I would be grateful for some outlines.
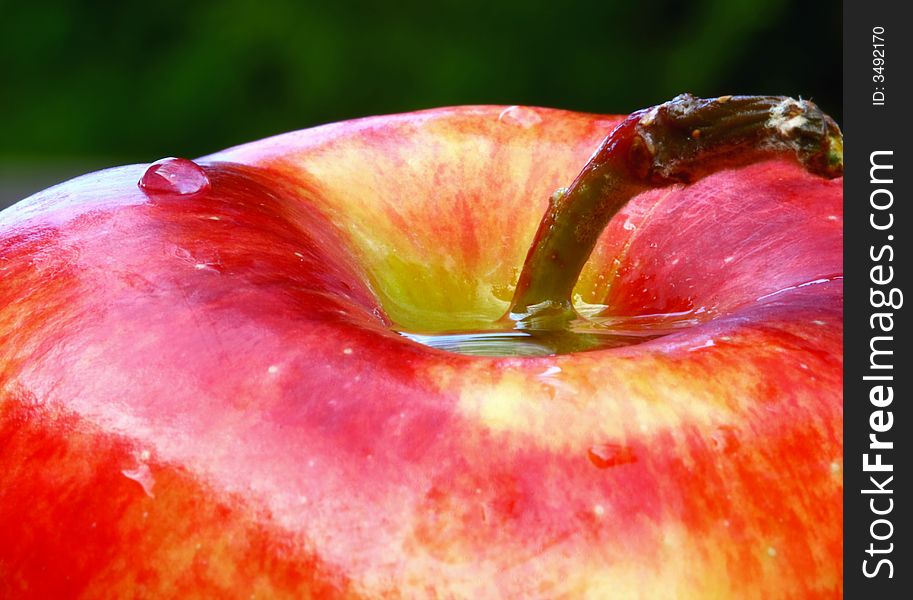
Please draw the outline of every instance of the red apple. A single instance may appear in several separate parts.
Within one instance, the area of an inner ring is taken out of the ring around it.
[[[841,179],[826,180],[781,157],[721,170],[689,185],[667,185],[637,195],[610,221],[575,287],[577,306],[605,305],[642,343],[549,356],[468,356],[425,346],[398,334],[470,330],[504,316],[536,227],[554,189],[569,183],[619,118],[535,108],[480,106],[363,119],[282,135],[200,159],[116,168],[80,177],[31,197],[0,214],[0,597],[79,597],[803,598],[839,596],[842,576],[842,208]]]

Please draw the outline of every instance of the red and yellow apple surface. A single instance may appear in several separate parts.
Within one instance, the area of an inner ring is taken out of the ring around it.
[[[469,356],[424,345],[401,335],[471,330],[506,314],[533,235],[554,190],[570,182],[620,118],[534,108],[481,106],[443,109],[334,124],[256,142],[197,160],[113,168],[50,188],[0,213],[0,597],[631,598],[809,598],[839,596],[842,576],[842,181],[816,176],[780,157],[720,170],[689,184],[666,185],[635,195],[606,226],[573,291],[578,309],[612,316],[602,322],[643,333],[640,343],[542,356]]]

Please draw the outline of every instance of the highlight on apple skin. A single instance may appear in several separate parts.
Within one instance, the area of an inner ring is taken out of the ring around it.
[[[194,160],[174,159],[95,172],[40,192],[0,214],[0,597],[631,598],[813,598],[840,595],[842,575],[842,186],[780,155],[729,165],[690,183],[665,182],[638,192],[612,214],[573,288],[574,336],[597,336],[594,350],[554,352],[532,332],[489,330],[507,314],[532,240],[554,191],[572,183],[600,143],[624,118],[527,107],[468,106],[362,119],[281,135]],[[467,355],[476,342],[494,334],[509,337],[492,356]]]

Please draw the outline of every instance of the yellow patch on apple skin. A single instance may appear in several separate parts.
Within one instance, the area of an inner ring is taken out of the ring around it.
[[[661,432],[675,431],[685,425],[708,431],[731,422],[736,418],[732,396],[740,393],[749,395],[755,380],[749,368],[735,381],[723,384],[701,378],[690,384],[686,366],[670,367],[648,355],[638,360],[614,359],[592,360],[578,356],[573,360],[561,362],[561,371],[552,374],[544,363],[517,363],[510,361],[479,363],[467,373],[465,369],[453,370],[448,367],[432,367],[428,377],[438,382],[442,390],[459,390],[457,409],[462,416],[494,432],[506,435],[505,444],[512,440],[520,447],[533,441],[541,448],[555,450],[579,447],[583,453],[590,445],[609,442],[623,444],[628,437],[642,439]]]
[[[750,582],[733,573],[731,567],[742,549],[732,544],[728,532],[722,531],[697,537],[683,525],[670,521],[652,525],[643,539],[631,540],[634,545],[589,546],[579,538],[569,536],[542,547],[532,549],[510,544],[493,548],[489,556],[483,557],[462,548],[460,539],[452,539],[445,560],[422,547],[407,543],[397,555],[408,555],[410,560],[399,563],[396,588],[405,597],[425,597],[429,580],[434,582],[436,597],[493,599],[498,598],[578,598],[600,600],[607,598],[646,599],[673,597],[682,599],[731,598],[761,599],[767,597],[764,590],[777,590],[782,584],[782,572],[773,568],[754,573]],[[368,595],[380,596],[389,591],[381,578],[360,587]],[[765,546],[761,548],[762,559],[771,560]],[[632,550],[639,545],[646,553]]]
[[[540,398],[529,398],[522,378],[512,373],[506,376],[492,389],[478,394],[478,390],[466,389],[461,393],[460,402],[466,409],[465,403],[468,399],[471,406],[470,411],[476,411],[482,422],[491,429],[497,431],[509,430],[515,427],[523,428],[529,425],[529,419],[524,417],[523,403],[525,397],[533,402]]]
[[[679,599],[730,598],[762,599],[783,592],[783,577],[793,578],[795,597],[806,597],[830,588],[839,567],[823,555],[815,558],[818,568],[811,572],[792,572],[789,565],[807,551],[806,539],[793,540],[755,528],[743,512],[746,506],[737,502],[733,506],[732,520],[718,520],[697,531],[676,518],[672,505],[654,521],[643,521],[643,517],[613,514],[610,507],[603,507],[594,517],[605,528],[613,528],[619,519],[641,520],[643,525],[636,537],[602,543],[578,530],[529,547],[511,536],[493,537],[482,553],[465,537],[465,516],[480,506],[469,506],[435,513],[434,520],[442,530],[433,546],[412,539],[396,546],[396,555],[410,557],[394,566],[397,591],[407,597],[423,597],[432,581],[437,597],[494,598],[562,597],[575,598],[665,598],[672,594]],[[382,577],[361,588],[368,596],[383,596],[388,590]],[[481,522],[472,528],[475,533],[480,533]]]

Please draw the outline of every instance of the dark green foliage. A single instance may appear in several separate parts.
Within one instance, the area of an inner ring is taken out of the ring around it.
[[[41,161],[100,155],[119,162],[152,160],[164,155],[195,156],[276,133],[352,117],[456,104],[499,103],[541,105],[596,112],[624,112],[663,101],[687,90],[704,97],[727,93],[800,95],[812,98],[839,120],[841,75],[840,3],[773,0],[613,1],[563,2],[535,0],[487,1],[306,2],[301,0],[158,0],[144,3],[43,0],[39,2],[4,2],[0,19],[0,161]]]

